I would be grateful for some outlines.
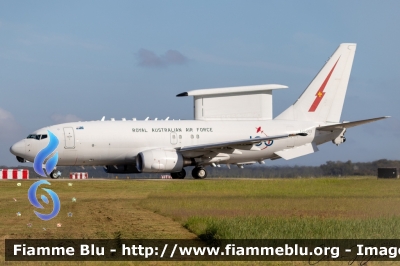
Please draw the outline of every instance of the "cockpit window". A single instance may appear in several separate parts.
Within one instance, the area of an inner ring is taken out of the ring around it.
[[[43,135],[37,134],[31,134],[29,135],[28,135],[27,139],[34,139],[38,140],[45,139],[47,138],[47,134],[41,134]]]
[[[37,135],[35,134],[32,134],[28,135],[27,139],[37,139]]]

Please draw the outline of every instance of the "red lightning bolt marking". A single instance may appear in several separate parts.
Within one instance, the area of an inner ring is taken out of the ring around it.
[[[261,127],[257,127],[256,129],[258,134],[261,130]]]
[[[333,67],[326,78],[317,92],[315,96],[316,96],[316,98],[311,106],[309,110],[309,112],[314,112],[317,108],[318,106],[325,94],[324,90],[336,66],[338,61],[339,61],[340,57],[339,58]]]

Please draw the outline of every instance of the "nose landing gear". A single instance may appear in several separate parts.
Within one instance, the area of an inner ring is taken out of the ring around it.
[[[61,176],[61,172],[59,171],[53,170],[50,174],[49,176],[53,179],[57,179]]]

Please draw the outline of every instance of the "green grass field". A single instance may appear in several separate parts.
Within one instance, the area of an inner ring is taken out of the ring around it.
[[[57,192],[61,202],[61,210],[58,216],[49,222],[42,221],[36,217],[27,198],[27,190],[34,181],[21,181],[22,186],[17,186],[18,181],[0,181],[0,208],[1,222],[0,226],[1,246],[0,265],[4,260],[4,239],[15,238],[146,238],[170,238],[189,239],[198,237],[220,239],[273,238],[400,238],[400,180],[378,180],[374,177],[350,178],[279,179],[219,179],[197,180],[83,180],[73,181],[62,180],[50,181],[52,186],[45,186]],[[135,265],[141,263],[121,262],[112,265]],[[208,263],[198,262],[191,265],[204,265]],[[58,265],[76,265],[63,262]],[[73,217],[67,217],[69,212],[73,213]],[[21,217],[16,216],[16,212],[21,212]],[[39,265],[32,262],[24,265]],[[8,263],[14,265],[22,265],[21,263]],[[72,197],[76,197],[76,202],[72,202]],[[56,227],[57,223],[61,223],[62,227]],[[294,263],[282,263],[287,266]],[[43,262],[41,265],[52,265]],[[159,265],[165,263],[149,263]],[[91,265],[98,263],[83,263]]]
[[[146,199],[141,201],[141,206],[178,221],[197,235],[225,239],[244,238],[306,238],[400,238],[400,182],[396,180],[379,180],[372,178],[298,179],[251,180],[209,180],[188,185],[184,182],[173,184],[156,193],[151,193]]]

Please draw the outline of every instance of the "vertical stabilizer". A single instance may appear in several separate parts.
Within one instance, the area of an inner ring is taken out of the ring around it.
[[[300,97],[295,103],[274,119],[287,120],[313,121],[330,122],[339,122],[352,66],[356,48],[356,44],[352,43],[345,43],[341,44],[312,81]]]

